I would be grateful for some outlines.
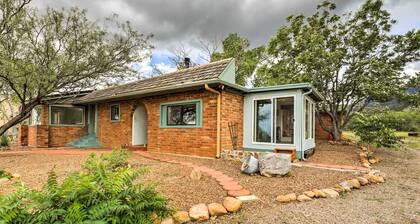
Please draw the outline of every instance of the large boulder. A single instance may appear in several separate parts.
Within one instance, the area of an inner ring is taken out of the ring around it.
[[[227,211],[224,206],[218,203],[210,203],[212,204],[208,204],[208,209],[211,216],[221,216],[227,214]]]
[[[291,170],[291,155],[289,154],[277,153],[266,153],[261,156],[261,157],[259,161],[259,168],[261,175],[269,177],[276,176],[280,176],[288,174]]]
[[[231,197],[226,197],[223,202],[223,206],[225,207],[227,211],[231,212],[235,212],[239,211],[242,205],[242,201],[241,201],[238,199]]]
[[[201,203],[192,206],[189,211],[189,215],[193,220],[197,220],[201,221],[208,220],[209,218],[209,214],[208,209],[206,205],[207,204]]]
[[[253,174],[257,172],[259,168],[259,164],[258,159],[257,159],[252,155],[250,155],[245,158],[244,159],[241,167],[241,171],[244,173],[249,174]]]

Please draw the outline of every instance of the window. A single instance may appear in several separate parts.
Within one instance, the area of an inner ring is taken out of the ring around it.
[[[50,124],[53,125],[84,125],[84,108],[82,107],[66,106],[51,106],[50,109]]]
[[[254,142],[265,143],[292,144],[294,143],[294,97],[283,97],[279,98],[256,100],[254,102],[254,112],[255,116],[254,121]]]
[[[315,114],[314,116],[315,110],[315,106],[313,102],[312,102],[308,99],[306,99],[305,102],[305,131],[304,136],[305,134],[305,139],[314,139],[314,132]]]
[[[30,118],[30,125],[41,125],[42,108],[41,106],[37,106],[32,110]]]
[[[182,101],[170,103],[162,104],[161,107],[161,127],[201,127],[201,100],[196,100],[192,101]]]
[[[120,105],[118,104],[112,104],[114,105],[110,105],[110,120],[113,121],[119,121],[120,119]]]

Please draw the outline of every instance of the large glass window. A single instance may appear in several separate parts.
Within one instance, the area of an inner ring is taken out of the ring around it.
[[[183,101],[171,103],[163,104],[161,106],[161,127],[201,127],[201,100],[195,100],[193,101]]]
[[[307,99],[305,101],[305,129],[304,136],[305,134],[305,139],[313,139],[314,137],[314,131],[315,117],[314,115],[315,111],[315,107],[314,103]]]
[[[255,117],[255,141],[258,142],[271,142],[272,130],[271,131],[272,119],[272,104],[271,99],[267,100],[259,100],[255,101],[255,112],[256,116]]]
[[[281,98],[266,99],[258,100],[254,101],[254,112],[255,116],[254,125],[254,142],[266,143],[289,144],[294,144],[294,97],[283,97]]]
[[[293,144],[294,134],[294,98],[292,97],[288,97],[284,98],[277,98],[276,101],[276,126],[275,124],[276,130],[276,143],[278,143]]]
[[[55,106],[51,106],[50,109],[50,123],[53,125],[84,125],[84,108],[82,107],[73,107]]]
[[[197,111],[196,104],[187,104],[185,105],[184,105],[167,106],[167,124],[168,126],[181,125],[196,125],[197,123],[197,116],[196,118]]]

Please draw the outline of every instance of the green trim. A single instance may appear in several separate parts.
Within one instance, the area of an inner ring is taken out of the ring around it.
[[[253,148],[243,148],[243,151],[252,152],[272,152],[274,151],[273,149],[269,149]]]
[[[203,108],[202,104],[202,99],[196,99],[192,100],[188,100],[178,101],[163,103],[160,104],[160,117],[159,122],[160,124],[160,128],[202,128],[202,117],[203,111],[202,113]],[[195,125],[184,125],[168,126],[167,123],[167,106],[174,106],[179,105],[192,104],[193,103],[197,104],[196,105],[197,111],[197,124]]]
[[[235,63],[235,59],[233,58],[225,68],[223,72],[218,76],[219,79],[229,83],[236,84],[235,75],[235,68],[236,70]]]

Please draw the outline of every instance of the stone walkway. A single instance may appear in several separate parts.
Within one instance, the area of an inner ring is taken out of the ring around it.
[[[204,166],[200,166],[189,162],[185,162],[166,158],[162,155],[152,154],[142,151],[134,151],[134,153],[146,158],[159,161],[164,162],[182,165],[188,167],[198,170],[210,176],[216,180],[222,188],[226,191],[228,196],[237,197],[246,196],[251,195],[251,192],[243,187],[231,177],[227,175],[220,171]]]

